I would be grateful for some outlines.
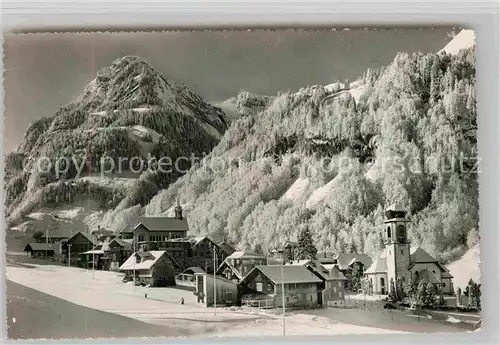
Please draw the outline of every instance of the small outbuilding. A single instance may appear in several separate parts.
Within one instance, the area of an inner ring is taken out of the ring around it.
[[[53,257],[54,255],[54,248],[52,244],[50,243],[28,243],[24,249],[25,252],[31,257]]]

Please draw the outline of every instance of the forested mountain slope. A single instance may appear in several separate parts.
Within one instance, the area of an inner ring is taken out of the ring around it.
[[[414,244],[447,261],[459,256],[465,248],[468,234],[478,226],[478,185],[475,170],[476,142],[475,47],[450,55],[445,53],[419,54],[399,54],[388,67],[367,71],[362,78],[363,92],[356,100],[348,91],[330,101],[333,90],[317,86],[306,88],[296,93],[278,94],[262,112],[238,118],[230,127],[205,164],[192,169],[184,176],[154,197],[145,209],[145,214],[154,215],[169,213],[177,195],[187,209],[191,230],[196,233],[209,233],[227,237],[237,243],[253,246],[259,244],[265,249],[294,236],[305,226],[311,229],[320,250],[339,252],[362,251],[372,254],[379,250],[384,205],[399,201],[411,211],[410,236]],[[365,163],[376,160],[375,166]]]

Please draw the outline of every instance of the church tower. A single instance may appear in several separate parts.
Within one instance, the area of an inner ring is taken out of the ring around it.
[[[404,287],[410,282],[410,275],[409,271],[410,261],[410,244],[407,235],[407,223],[409,222],[406,217],[406,211],[400,206],[396,204],[388,207],[385,212],[385,243],[387,266],[387,281],[389,290],[390,292],[392,288],[397,286],[397,282],[400,281]],[[391,282],[393,282],[393,287]]]

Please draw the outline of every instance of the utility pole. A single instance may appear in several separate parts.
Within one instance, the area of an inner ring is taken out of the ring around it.
[[[133,288],[135,292],[136,286],[136,263],[137,259],[136,258],[137,242],[134,234],[133,246],[134,244],[134,261],[133,278]]]
[[[214,315],[216,315],[217,311],[216,313],[217,308],[216,306],[217,302],[217,298],[216,281],[216,252],[215,243],[213,246],[213,258],[214,264],[213,262],[214,269],[213,276],[214,282],[213,286],[214,290]]]
[[[282,264],[281,269],[282,290],[282,313],[283,311],[282,320],[282,326],[283,336],[287,335],[286,334],[285,323],[285,314],[286,310],[285,301],[285,288],[283,270],[284,264]]]
[[[69,244],[68,245],[68,267],[70,267],[71,257],[71,246],[73,245]]]
[[[45,259],[49,258],[48,257],[48,250],[47,252],[48,244],[48,228],[46,228],[46,239],[45,243],[46,241]]]
[[[93,279],[95,279],[95,244],[94,247],[92,249],[92,258],[93,274]],[[93,238],[95,238],[94,236]]]

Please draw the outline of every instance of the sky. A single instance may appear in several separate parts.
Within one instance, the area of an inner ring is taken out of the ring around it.
[[[352,28],[348,30],[317,29],[273,30],[178,31],[113,33],[109,32],[93,33],[66,33],[8,34],[4,36],[4,88],[5,92],[4,133],[4,152],[14,151],[30,123],[39,118],[54,115],[59,107],[70,102],[80,95],[99,69],[110,65],[115,59],[127,55],[133,55],[141,57],[167,76],[183,82],[207,101],[221,101],[234,96],[242,90],[260,94],[275,95],[278,91],[297,90],[304,86],[320,84],[324,85],[337,81],[354,80],[368,68],[378,68],[390,63],[398,52],[425,52],[438,51],[446,45],[459,30],[451,27],[436,27],[432,28]]]

